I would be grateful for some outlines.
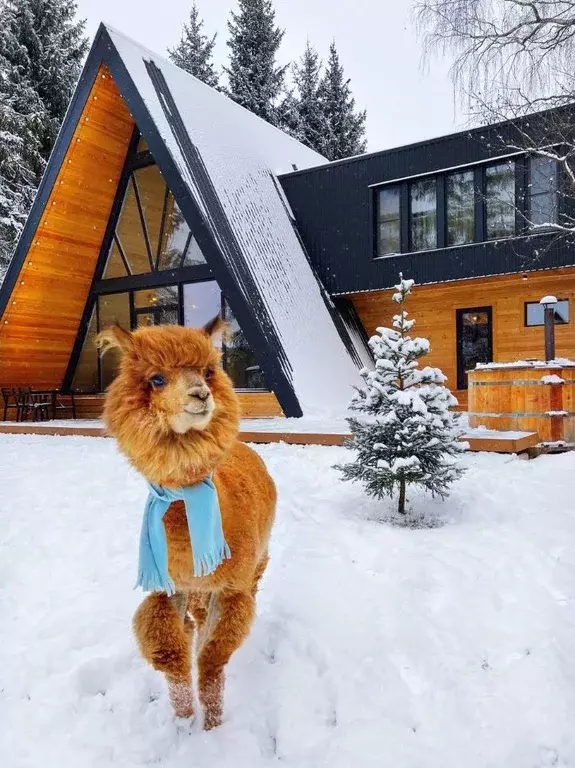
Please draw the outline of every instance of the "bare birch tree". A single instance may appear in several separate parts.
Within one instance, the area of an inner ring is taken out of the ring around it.
[[[456,98],[468,108],[473,124],[502,122],[501,129],[496,124],[489,133],[491,142],[499,143],[502,152],[527,154],[542,160],[532,166],[545,175],[547,168],[561,180],[557,195],[565,201],[555,212],[538,210],[536,205],[522,206],[518,213],[524,220],[524,229],[535,234],[545,229],[559,237],[575,238],[575,213],[571,213],[575,194],[575,0],[415,0],[414,11],[419,31],[423,39],[426,58],[438,53],[453,56],[452,76]],[[545,176],[535,179],[532,172],[527,183],[526,196],[534,183],[545,186]],[[532,119],[527,116],[541,110],[549,110]]]

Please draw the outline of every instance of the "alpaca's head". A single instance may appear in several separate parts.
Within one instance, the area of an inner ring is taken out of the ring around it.
[[[231,381],[221,366],[221,356],[211,338],[221,327],[217,319],[204,329],[193,329],[175,325],[166,325],[139,329],[130,334],[116,326],[101,332],[98,341],[102,348],[118,347],[122,354],[118,375],[111,385],[106,396],[105,419],[109,430],[117,439],[120,447],[143,473],[153,482],[168,482],[166,472],[173,483],[173,464],[200,465],[208,472],[236,438],[239,420],[239,404]],[[177,482],[182,482],[181,465]]]

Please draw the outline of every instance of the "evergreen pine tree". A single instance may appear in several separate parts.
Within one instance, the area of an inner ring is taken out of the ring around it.
[[[319,96],[319,87],[321,71],[321,62],[318,54],[314,47],[308,42],[299,63],[294,64],[292,68],[295,91],[293,98],[292,121],[288,126],[290,133],[300,141],[318,152],[322,152],[326,128]]]
[[[189,17],[189,24],[184,24],[181,39],[176,47],[168,50],[170,60],[179,67],[185,70],[208,85],[217,88],[219,84],[219,78],[213,62],[213,51],[217,33],[210,38],[202,32],[204,23],[200,16],[197,6],[194,0]]]
[[[273,124],[278,125],[282,122],[284,83],[287,66],[278,66],[276,62],[277,53],[285,32],[275,25],[275,13],[271,0],[239,0],[239,11],[231,13],[231,19],[228,23],[230,38],[227,43],[230,49],[229,67],[225,69],[229,80],[228,95],[235,101],[255,114]]]
[[[0,7],[0,271],[7,265],[30,207],[80,72],[82,60],[87,48],[87,41],[83,34],[84,22],[75,21],[76,4],[71,0],[5,0]]]
[[[324,138],[320,152],[330,160],[336,160],[365,152],[366,148],[365,130],[366,116],[366,111],[356,111],[355,100],[351,94],[350,85],[350,80],[345,78],[343,67],[340,63],[336,45],[332,42],[325,71],[319,85],[319,97],[322,113],[325,123]]]
[[[398,492],[398,513],[405,514],[406,489],[409,484],[418,485],[444,499],[448,494],[447,486],[463,474],[454,457],[466,448],[459,442],[449,407],[458,403],[444,383],[447,379],[439,369],[427,367],[420,370],[418,360],[429,352],[430,346],[426,338],[410,338],[409,333],[415,324],[404,309],[405,300],[412,290],[414,280],[403,280],[400,273],[400,282],[392,299],[400,305],[400,313],[393,317],[393,329],[380,328],[368,343],[375,357],[375,370],[361,372],[366,388],[358,388],[350,409],[369,415],[366,421],[352,416],[348,421],[352,434],[349,447],[358,452],[353,462],[339,466],[345,480],[358,481],[364,484],[368,495],[378,498]]]

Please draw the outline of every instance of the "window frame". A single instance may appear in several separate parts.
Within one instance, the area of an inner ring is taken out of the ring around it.
[[[525,200],[524,213],[526,221],[526,228],[528,232],[546,232],[554,230],[552,225],[558,223],[560,214],[559,208],[560,198],[559,192],[560,176],[560,172],[559,163],[554,158],[550,158],[543,155],[531,154],[525,156],[526,172],[526,179]],[[538,159],[547,160],[553,163],[555,171],[555,182],[553,191],[551,193],[554,205],[555,220],[548,223],[552,226],[545,224],[533,224],[531,220],[532,208],[532,200],[538,197],[542,197],[550,193],[544,191],[534,194],[530,191],[532,183],[532,163],[534,159]]]
[[[539,328],[544,327],[544,322],[531,324],[528,323],[528,306],[533,305],[541,306],[539,301],[535,300],[536,301],[524,301],[524,327],[529,328]],[[568,318],[567,322],[559,322],[555,321],[554,325],[559,326],[565,326],[571,324],[570,302],[570,298],[559,298],[557,303],[567,302]]]
[[[474,167],[468,167],[455,170],[449,171],[444,174],[444,183],[445,187],[444,198],[444,210],[442,214],[445,218],[445,248],[453,248],[462,247],[477,242],[477,215],[478,217],[477,204],[478,193],[476,182],[476,176]],[[472,239],[462,243],[449,243],[449,198],[448,183],[449,179],[458,176],[463,176],[467,174],[471,174],[472,196],[472,216],[473,224]]]
[[[371,197],[372,205],[372,213],[373,229],[375,258],[392,258],[404,252],[404,240],[402,228],[403,208],[403,204],[402,183],[392,183],[375,188]],[[381,193],[392,189],[397,189],[398,193],[398,250],[385,253],[379,253],[380,241],[380,199]]]
[[[487,163],[482,168],[482,185],[483,207],[483,235],[482,242],[496,242],[500,240],[507,240],[519,236],[516,217],[516,212],[522,208],[518,204],[517,158],[511,158],[501,159]],[[488,194],[487,189],[488,169],[511,164],[513,184],[513,205],[512,209],[513,219],[513,230],[512,234],[490,236],[488,230]]]
[[[439,178],[439,174],[435,175],[429,175],[417,178],[410,181],[408,187],[408,253],[420,253],[439,250],[440,246],[440,215],[442,218],[445,212],[439,210],[439,189],[440,183]],[[423,248],[413,248],[413,222],[412,199],[412,188],[416,185],[427,181],[434,182],[435,200],[435,246]]]
[[[469,247],[473,245],[510,240],[520,237],[548,233],[550,228],[539,225],[532,227],[527,226],[528,218],[529,194],[528,183],[530,171],[529,162],[532,155],[525,151],[472,163],[408,177],[402,177],[369,185],[369,209],[372,225],[371,251],[373,260],[377,260],[448,249]],[[512,169],[514,195],[512,204],[514,221],[512,233],[498,236],[488,235],[487,228],[488,207],[487,190],[488,168],[507,165]],[[473,227],[473,239],[464,243],[448,244],[448,196],[447,189],[449,176],[473,173],[474,216]],[[411,189],[413,185],[426,180],[434,180],[436,185],[436,244],[435,248],[413,249],[412,240]],[[393,187],[399,190],[399,217],[400,251],[391,253],[379,254],[379,196],[382,190]],[[557,220],[561,215],[561,170],[557,165],[555,198]]]
[[[97,333],[100,329],[99,300],[100,296],[127,293],[129,298],[131,331],[135,329],[135,320],[138,313],[134,305],[134,291],[173,285],[178,287],[178,320],[180,325],[184,323],[183,294],[183,285],[190,283],[201,283],[216,279],[210,266],[206,263],[138,274],[130,274],[129,269],[126,276],[106,279],[103,277],[112,245],[116,240],[116,229],[130,182],[135,189],[137,185],[132,180],[134,171],[157,164],[149,150],[137,153],[136,149],[141,135],[136,129],[132,136],[122,174],[120,178],[104,235],[94,275],[64,379],[63,388],[71,389],[92,317],[95,314]],[[262,388],[234,388],[237,393],[267,393],[273,391],[268,387]],[[98,394],[102,393],[102,370],[101,359],[98,354],[97,364]],[[190,231],[181,263],[190,249],[194,234]],[[226,299],[220,287],[222,302],[220,310],[222,312]],[[158,258],[157,254],[153,254],[154,266]],[[143,226],[144,236],[147,242],[147,231]],[[119,245],[120,256],[124,260],[121,247]],[[138,204],[139,216],[142,213]],[[166,190],[170,189],[166,181]]]

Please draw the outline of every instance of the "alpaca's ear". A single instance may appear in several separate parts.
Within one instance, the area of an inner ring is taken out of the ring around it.
[[[209,336],[212,337],[225,329],[228,325],[227,321],[222,318],[221,315],[217,315],[209,321],[203,328],[204,332]]]
[[[96,338],[96,346],[101,350],[103,354],[111,348],[118,348],[124,353],[130,352],[133,348],[133,336],[116,324],[102,331]]]

